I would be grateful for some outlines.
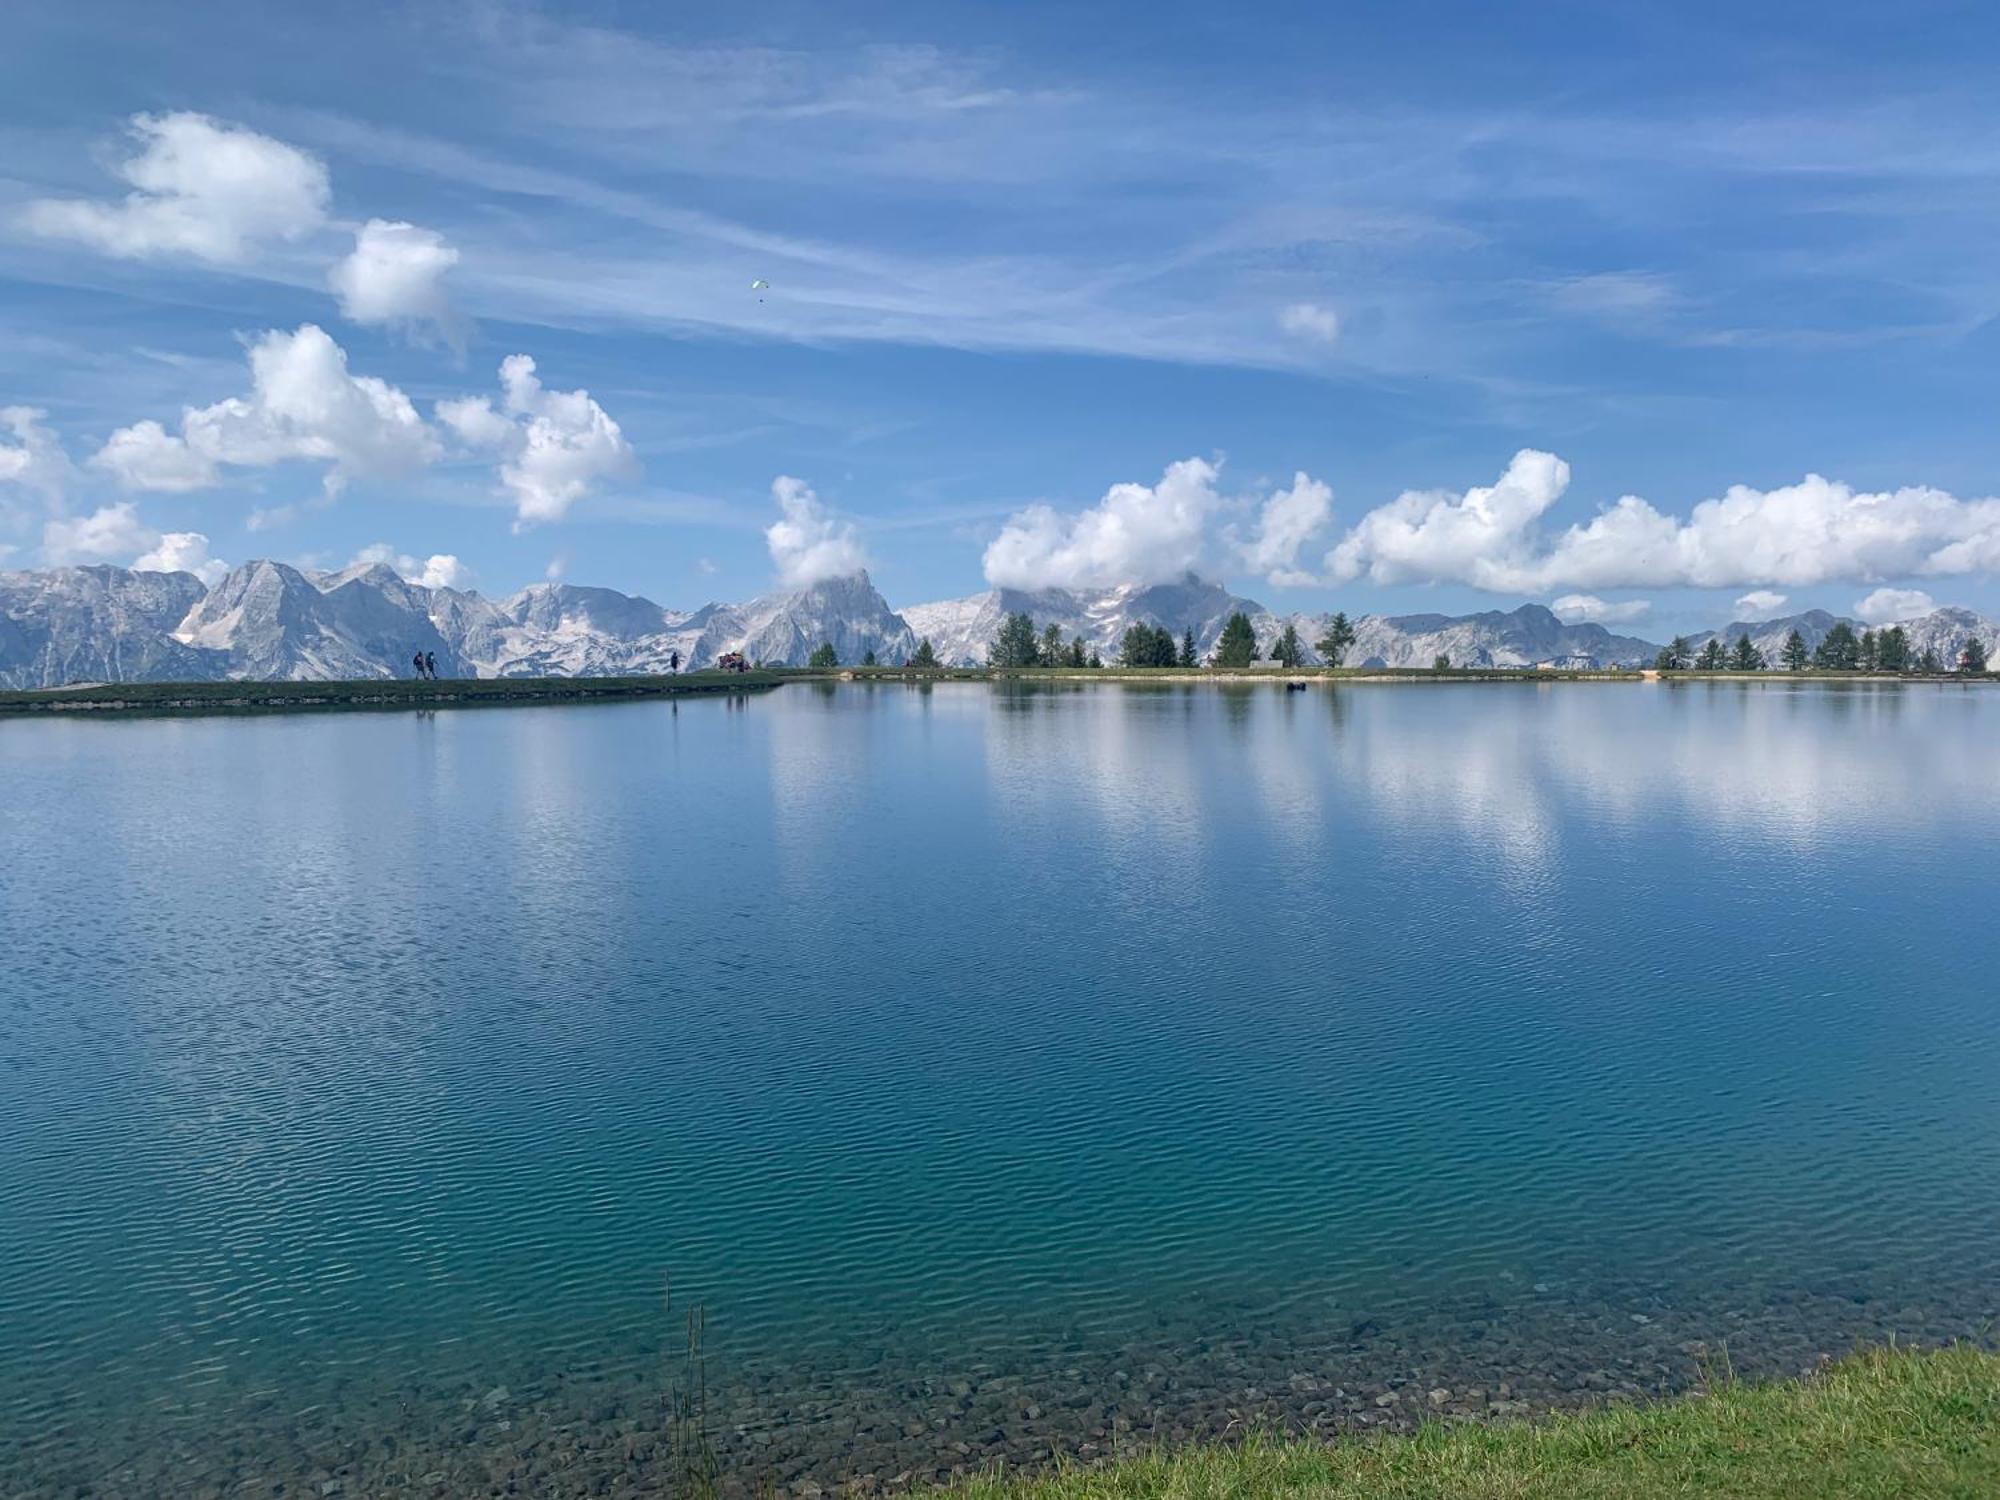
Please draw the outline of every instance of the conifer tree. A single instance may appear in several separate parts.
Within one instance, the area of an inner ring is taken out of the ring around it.
[[[907,665],[920,670],[935,670],[939,664],[932,644],[928,636],[920,639],[917,649]]]
[[[1662,649],[1656,658],[1656,670],[1663,672],[1682,671],[1689,669],[1689,643],[1685,637],[1676,636],[1670,644]]]
[[[1166,630],[1141,622],[1128,627],[1121,640],[1120,664],[1129,667],[1171,667],[1176,664],[1177,651],[1173,636]]]
[[[1988,667],[1988,654],[1985,645],[1977,635],[1968,637],[1962,649],[1959,660],[1959,671],[1966,675],[1984,675]]]
[[[1809,653],[1802,635],[1795,627],[1789,634],[1782,649],[1782,660],[1786,670],[1793,672],[1803,671],[1809,663]]]
[[[1297,668],[1303,663],[1303,648],[1295,624],[1288,621],[1273,647],[1272,658],[1288,668]]]
[[[824,642],[809,655],[807,665],[809,669],[823,671],[832,669],[838,666],[837,652],[830,642]]]
[[[1720,638],[1712,636],[1705,644],[1695,662],[1695,670],[1707,672],[1725,671],[1727,663],[1725,654]]]
[[[1326,632],[1314,645],[1324,664],[1337,668],[1343,665],[1346,653],[1356,640],[1356,631],[1343,612],[1336,612],[1329,621]]]
[[[1451,662],[1448,654],[1440,653],[1433,658],[1432,671],[1443,672],[1451,670]]]
[[[864,653],[861,664],[865,667],[874,667],[878,665],[877,654],[873,648],[869,648]]]
[[[1039,664],[1052,667],[1061,665],[1064,657],[1061,626],[1052,620],[1044,630],[1038,651]]]
[[[1730,663],[1731,670],[1743,672],[1763,670],[1766,664],[1761,650],[1752,643],[1749,636],[1745,633],[1740,635],[1733,652]]]
[[[1903,625],[1897,624],[1883,631],[1878,638],[1878,666],[1883,671],[1901,674],[1908,671],[1910,664],[1908,635]]]
[[[1879,637],[1873,629],[1865,630],[1860,638],[1857,660],[1858,668],[1866,673],[1876,671],[1879,665]]]
[[[995,668],[1008,670],[1032,667],[1039,663],[1040,646],[1031,617],[1026,612],[1013,612],[1008,615],[988,654],[989,665]]]
[[[1828,632],[1813,653],[1813,666],[1828,670],[1851,671],[1858,665],[1860,653],[1859,643],[1850,625],[1839,620]]]
[[[1239,611],[1232,614],[1226,623],[1218,644],[1217,659],[1220,666],[1227,668],[1240,668],[1248,666],[1258,658],[1254,632],[1246,615]]]
[[[1198,665],[1197,649],[1192,627],[1185,629],[1181,640],[1177,665],[1182,668],[1192,669]]]

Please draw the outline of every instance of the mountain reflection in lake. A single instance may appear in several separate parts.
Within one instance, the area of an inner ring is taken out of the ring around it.
[[[1414,1417],[1402,1390],[1451,1392],[1436,1409],[1480,1413],[1676,1387],[1720,1340],[1741,1368],[1792,1369],[1860,1337],[1943,1337],[1989,1327],[2000,1293],[1995,925],[1998,693],[1949,687],[1758,685],[1064,686],[793,686],[754,700],[391,715],[0,724],[0,1467],[0,1490],[95,1482],[124,1466],[134,1493],[341,1474],[363,1493],[443,1473],[469,1485],[558,1453],[533,1483],[548,1494],[664,1472],[657,1413],[679,1334],[660,1293],[705,1305],[718,1437],[732,1486],[939,1470],[1221,1428],[1249,1416],[1325,1426]]]

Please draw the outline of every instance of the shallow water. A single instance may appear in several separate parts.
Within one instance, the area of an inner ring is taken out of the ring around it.
[[[707,1423],[732,1489],[906,1477],[1273,1420],[1325,1427],[1623,1398],[1684,1385],[1722,1346],[1739,1367],[1791,1371],[1858,1338],[1976,1335],[2000,1312],[2000,1003],[1996,1003],[2000,694],[1959,688],[1624,684],[1052,689],[796,685],[756,699],[448,713],[0,724],[0,1493],[225,1493],[248,1477],[365,1493],[637,1490],[673,1478],[663,1395],[683,1373],[685,1308],[706,1305]]]

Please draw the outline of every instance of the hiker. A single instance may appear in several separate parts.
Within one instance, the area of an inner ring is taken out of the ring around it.
[[[425,674],[424,654],[419,650],[413,657],[413,665],[416,678],[422,680]]]
[[[437,680],[437,672],[435,656],[433,652],[425,652],[425,667],[427,677],[433,681]]]
[[[670,669],[672,673],[678,674],[681,666],[681,658],[678,650],[670,651]]]

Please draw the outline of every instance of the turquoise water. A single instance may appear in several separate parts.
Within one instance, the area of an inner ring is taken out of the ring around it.
[[[1998,693],[1952,688],[1642,685],[1030,689],[963,685],[793,687],[741,700],[404,714],[0,724],[0,1491],[124,1472],[140,1493],[220,1484],[241,1472],[483,1475],[527,1445],[569,1444],[562,1475],[646,1474],[684,1307],[704,1303],[718,1446],[742,1481],[930,1469],[1221,1427],[1246,1410],[1317,1425],[1408,1416],[1403,1387],[1553,1405],[1684,1384],[1702,1344],[1756,1368],[1793,1369],[1857,1337],[1974,1334],[2000,1311]]]

